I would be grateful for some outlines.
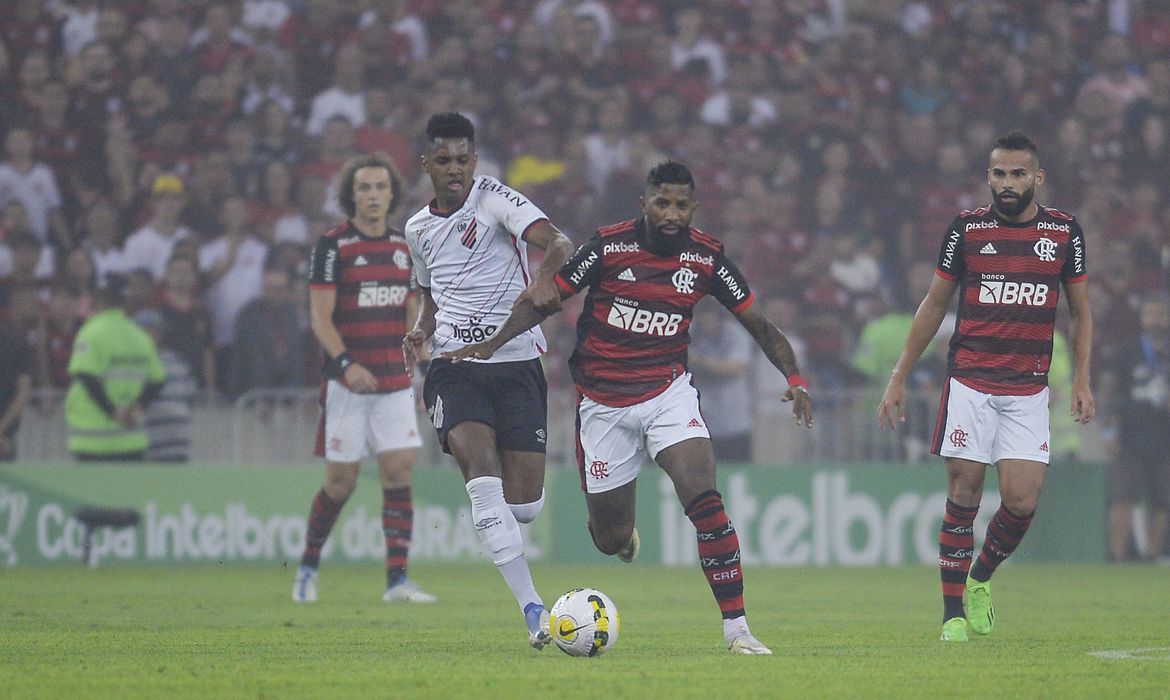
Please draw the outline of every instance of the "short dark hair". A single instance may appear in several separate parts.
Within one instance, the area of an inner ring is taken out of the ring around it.
[[[394,210],[400,202],[400,195],[402,191],[402,178],[390,158],[381,152],[351,158],[345,165],[339,176],[337,200],[339,205],[349,218],[356,215],[356,203],[354,197],[354,176],[359,169],[366,168],[383,168],[389,173],[391,195],[390,210]]]
[[[996,140],[994,148],[999,149],[1018,151],[1026,151],[1038,158],[1038,149],[1035,143],[1026,135],[1019,131],[1014,131],[1000,137]]]
[[[430,143],[439,138],[466,138],[470,145],[474,145],[475,129],[471,121],[465,116],[457,112],[446,112],[432,115],[428,121],[426,128],[426,141]]]
[[[650,188],[655,189],[664,184],[678,184],[687,185],[694,189],[694,179],[688,168],[682,163],[671,160],[667,160],[656,165],[649,172],[646,182]]]

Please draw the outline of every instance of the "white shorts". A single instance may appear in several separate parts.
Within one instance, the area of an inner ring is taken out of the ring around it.
[[[691,438],[711,438],[700,412],[698,394],[691,382],[691,375],[686,373],[676,379],[665,392],[644,402],[626,407],[612,407],[600,404],[583,396],[578,407],[580,422],[578,436],[583,487],[587,493],[598,493],[612,490],[636,479],[643,465],[650,465],[661,450]]]
[[[992,465],[1003,459],[1018,459],[1049,463],[1050,424],[1049,419],[1049,391],[1047,387],[1035,394],[1026,396],[998,396],[982,393],[968,387],[951,377],[943,397],[933,443],[933,452],[944,457],[954,457]]]
[[[359,461],[368,454],[376,454],[387,451],[420,447],[422,443],[418,428],[413,390],[409,388],[389,393],[357,394],[335,380],[328,380],[323,399],[317,454],[332,462],[350,463]]]

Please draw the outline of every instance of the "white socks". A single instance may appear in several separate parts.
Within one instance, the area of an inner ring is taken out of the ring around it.
[[[523,541],[517,519],[504,499],[502,478],[486,476],[472,479],[465,484],[471,503],[471,515],[476,534],[491,554],[493,560],[515,597],[521,609],[533,602],[544,604],[535,589],[523,550]]]
[[[731,619],[723,619],[723,629],[725,640],[730,644],[735,638],[746,634],[751,635],[747,623],[745,615]]]

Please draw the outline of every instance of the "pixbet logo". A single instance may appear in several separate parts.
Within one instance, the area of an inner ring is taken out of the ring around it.
[[[633,332],[664,337],[675,336],[678,332],[683,316],[677,313],[668,313],[637,308],[620,303],[615,303],[611,306],[607,323],[612,326]]]
[[[679,255],[679,262],[684,263],[695,263],[709,267],[714,265],[714,256],[704,256],[694,252],[686,251]]]
[[[1046,284],[988,281],[981,281],[978,302],[986,304],[1040,306],[1046,305],[1049,288]]]
[[[635,253],[640,251],[639,243],[635,242],[631,243],[619,242],[607,243],[603,249],[603,254],[608,255],[618,253]]]

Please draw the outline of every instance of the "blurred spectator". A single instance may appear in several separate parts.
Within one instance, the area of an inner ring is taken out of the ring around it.
[[[251,227],[246,200],[238,195],[224,200],[219,218],[222,234],[199,249],[199,268],[203,276],[205,292],[204,297],[211,315],[213,337],[218,353],[218,364],[230,373],[230,358],[234,356],[231,347],[236,340],[237,318],[243,308],[261,294],[265,264],[269,249],[267,245],[256,238]]]
[[[356,43],[347,43],[339,48],[335,56],[333,81],[330,87],[314,96],[305,130],[311,136],[321,136],[328,119],[337,116],[345,117],[352,126],[360,126],[366,123],[364,64],[360,46]]]
[[[132,315],[144,309],[152,308],[158,303],[156,281],[150,271],[145,268],[134,268],[124,275],[123,301],[122,306],[128,315]]]
[[[197,384],[191,368],[177,350],[162,344],[166,326],[162,313],[154,309],[145,309],[135,314],[134,319],[151,337],[157,346],[165,377],[157,396],[144,410],[144,423],[148,438],[148,444],[145,454],[146,461],[155,462],[186,463],[190,458],[192,427],[192,405],[197,393]]]
[[[710,84],[714,86],[721,85],[726,77],[726,61],[723,47],[706,34],[704,30],[708,23],[704,21],[703,12],[700,7],[692,5],[681,8],[675,13],[671,60],[675,70],[683,70],[693,64],[702,64],[702,74],[707,76]]]
[[[161,290],[159,307],[163,320],[162,336],[155,342],[161,347],[169,348],[180,355],[193,374],[200,388],[212,396],[217,385],[217,374],[210,316],[199,296],[198,262],[194,255],[174,255],[168,262]]]
[[[5,320],[0,317],[0,462],[10,462],[18,458],[16,440],[22,414],[29,399],[33,385],[32,374],[32,354],[23,335],[16,330]]]
[[[35,372],[38,386],[60,389],[68,388],[71,380],[68,369],[75,337],[83,319],[79,312],[80,296],[66,284],[57,283],[50,289],[45,307],[43,321],[36,333],[34,348],[36,353]]]
[[[192,232],[181,220],[185,202],[183,181],[175,175],[165,174],[155,178],[151,187],[150,216],[145,225],[126,238],[123,254],[123,263],[126,269],[144,268],[150,271],[153,278],[160,279],[165,271],[165,266],[172,253],[177,240],[191,236]]]
[[[116,208],[107,202],[99,201],[91,205],[84,215],[80,231],[81,247],[89,253],[95,268],[95,280],[103,281],[108,273],[124,274],[127,270],[126,262],[120,242],[122,235],[121,224]]]
[[[1140,333],[1117,359],[1117,364],[1108,370],[1115,372],[1120,403],[1117,424],[1116,444],[1110,454],[1109,556],[1114,561],[1125,561],[1135,558],[1133,535],[1134,510],[1145,503],[1147,547],[1143,558],[1152,559],[1166,555],[1167,524],[1170,511],[1170,419],[1170,302],[1163,294],[1143,299],[1140,312]]]
[[[78,247],[69,251],[64,261],[63,268],[57,276],[60,283],[67,287],[74,298],[75,306],[74,311],[82,319],[87,318],[93,313],[94,305],[94,295],[96,291],[98,278],[95,264],[90,254],[85,248]]]
[[[710,433],[717,461],[743,463],[752,459],[753,404],[749,380],[754,341],[749,333],[712,300],[706,300],[695,307],[694,326],[697,332],[693,332],[688,355],[688,369],[693,373],[700,396],[701,411]]]
[[[27,283],[43,287],[54,276],[56,268],[53,248],[41,242],[27,229],[19,228],[7,235],[6,241],[0,247],[0,284],[11,285]]]
[[[0,163],[0,207],[4,207],[11,201],[19,201],[26,211],[31,229],[40,241],[53,244],[64,251],[72,247],[72,240],[61,212],[62,200],[53,171],[47,164],[34,160],[33,153],[34,144],[32,130],[19,126],[8,130],[4,140],[5,160]]]
[[[262,293],[242,309],[236,321],[232,358],[229,368],[228,393],[233,399],[254,388],[289,388],[303,385],[303,372],[308,345],[299,325],[297,304],[290,298],[292,289],[290,270],[281,266],[271,266],[263,271]]]

